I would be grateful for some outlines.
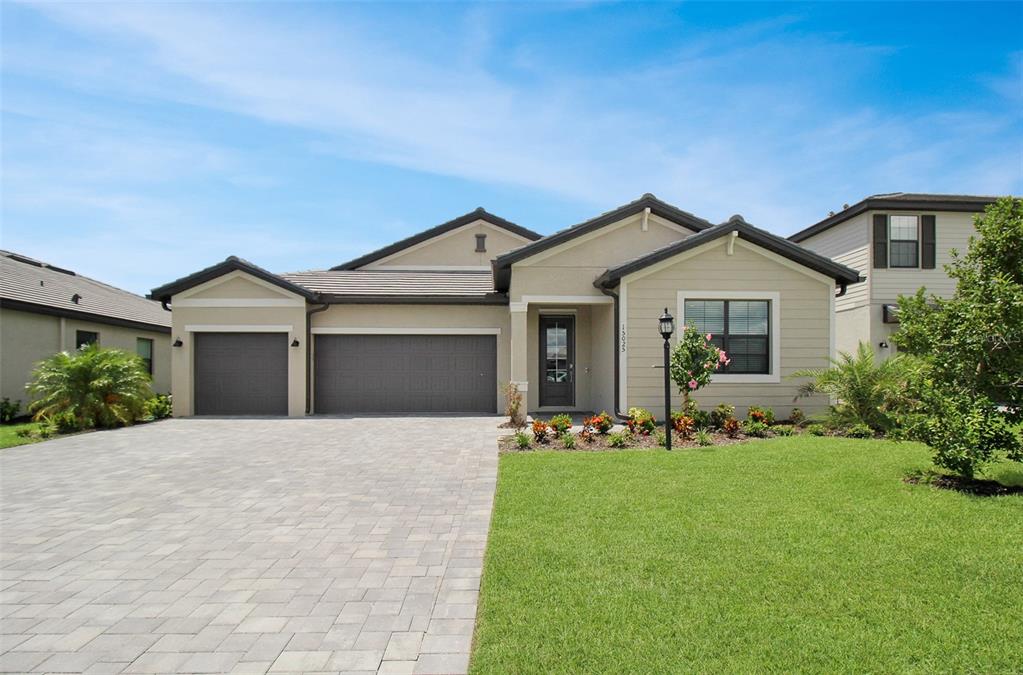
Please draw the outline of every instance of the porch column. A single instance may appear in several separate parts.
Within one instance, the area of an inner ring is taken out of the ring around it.
[[[528,390],[527,337],[527,312],[528,304],[523,302],[511,302],[510,307],[510,380],[518,385],[518,388],[525,398]]]

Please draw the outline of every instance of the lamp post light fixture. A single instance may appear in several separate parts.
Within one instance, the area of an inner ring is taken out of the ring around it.
[[[659,319],[659,331],[664,341],[663,345],[664,359],[664,386],[665,408],[665,444],[666,450],[671,451],[672,436],[671,417],[670,384],[670,372],[669,368],[670,356],[670,346],[669,341],[674,331],[674,317],[669,313],[666,307],[663,314]]]

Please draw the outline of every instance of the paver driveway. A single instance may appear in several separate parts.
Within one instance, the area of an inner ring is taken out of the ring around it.
[[[3,672],[461,672],[467,667],[482,562],[496,479],[498,418],[454,418],[250,420],[172,420],[115,431],[87,434],[0,451],[0,583]]]

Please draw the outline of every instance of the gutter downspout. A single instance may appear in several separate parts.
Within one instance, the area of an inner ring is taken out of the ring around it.
[[[620,319],[619,294],[611,290],[595,284],[600,291],[605,295],[612,297],[614,302],[614,325],[612,333],[614,354],[614,376],[613,381],[614,395],[613,414],[621,420],[627,420],[628,416],[620,411],[620,389],[619,385],[620,369],[619,331]]]
[[[840,283],[840,288],[839,292],[835,295],[835,298],[839,298],[844,296],[847,292],[847,288],[848,284],[844,283],[842,283],[841,285]]]
[[[331,305],[326,303],[318,307],[306,310],[306,368],[306,386],[305,409],[306,416],[312,413],[311,403],[312,393],[312,380],[311,376],[312,362],[311,315],[327,310]]]

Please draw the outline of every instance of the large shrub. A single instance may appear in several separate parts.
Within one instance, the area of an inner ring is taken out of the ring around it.
[[[935,464],[968,477],[999,456],[1023,461],[1020,436],[1010,428],[1023,420],[1023,200],[1009,197],[998,200],[974,219],[977,235],[971,238],[965,256],[953,251],[952,261],[944,270],[958,283],[951,299],[927,295],[923,289],[899,300],[900,329],[892,338],[901,350],[919,356],[931,366],[916,382],[923,403],[906,418],[911,436],[932,446]]]
[[[29,406],[37,420],[52,420],[63,430],[112,427],[131,424],[146,414],[146,402],[154,396],[150,386],[150,378],[143,362],[137,355],[117,349],[104,349],[93,343],[73,353],[60,352],[37,364],[27,390],[36,400]]]
[[[797,371],[792,377],[807,377],[812,379],[800,386],[799,397],[821,393],[834,397],[837,401],[831,408],[832,423],[838,426],[866,425],[875,431],[884,433],[898,427],[898,413],[908,405],[912,396],[908,382],[923,367],[919,361],[904,355],[896,355],[888,359],[878,359],[870,344],[861,342],[855,354],[841,352],[838,359],[832,359],[832,367],[825,369],[808,369]]]

